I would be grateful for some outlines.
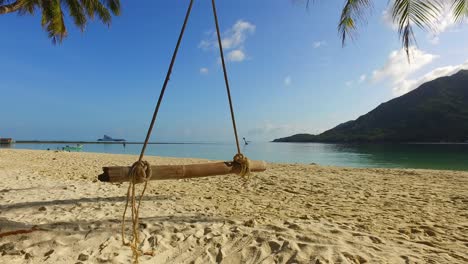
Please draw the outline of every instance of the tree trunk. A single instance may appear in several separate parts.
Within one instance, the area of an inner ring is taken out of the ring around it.
[[[21,5],[19,2],[20,1],[17,1],[10,4],[2,5],[0,5],[0,15],[10,13],[15,12],[20,9]]]

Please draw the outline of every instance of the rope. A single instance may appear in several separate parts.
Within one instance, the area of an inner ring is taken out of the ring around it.
[[[131,247],[133,254],[134,263],[138,263],[139,253],[139,235],[138,230],[139,222],[139,211],[141,203],[142,198],[146,190],[148,182],[152,175],[151,167],[148,161],[138,161],[133,164],[129,173],[130,182],[128,187],[126,204],[122,218],[122,228],[121,232],[123,244]],[[125,218],[128,207],[129,201],[131,202],[132,229],[133,237],[130,243],[126,243],[124,230],[125,228]],[[136,201],[136,196],[135,185],[143,182],[145,183],[142,191],[140,195],[137,204]]]
[[[245,181],[249,180],[249,177],[251,173],[250,170],[250,162],[248,158],[243,155],[244,154],[238,153],[240,154],[236,154],[233,159],[234,162],[240,165],[241,169],[240,173],[239,174]]]
[[[167,85],[170,79],[170,77],[185,30],[193,5],[193,0],[190,0],[189,6],[187,10],[183,25],[181,29],[175,49],[167,72],[166,77],[157,102],[152,118],[138,161],[134,163],[129,173],[130,182],[128,187],[126,203],[122,219],[122,241],[124,245],[128,245],[132,248],[133,263],[139,263],[139,257],[140,253],[139,248],[139,238],[138,225],[140,205],[148,184],[148,181],[151,177],[151,167],[149,163],[143,160],[144,154],[152,132]],[[130,243],[126,243],[124,231],[125,231],[125,218],[129,203],[131,201],[132,229],[133,237]],[[144,181],[144,186],[137,203],[136,198],[135,185]]]
[[[193,4],[193,0],[190,0],[190,2],[184,21],[181,31],[179,35],[177,43],[174,51],[172,57],[166,76],[164,83],[157,102],[153,115],[142,149],[139,157],[139,161],[142,160],[153,129],[162,100],[164,96],[167,85],[168,84],[177,55],[185,30],[191,11]]]
[[[237,154],[241,154],[236,124],[232,101],[231,96],[230,89],[225,61],[220,32],[217,14],[215,2],[215,0],[212,0],[212,6],[213,12],[216,28],[218,43],[219,48],[220,52],[222,65],[227,93],[229,102],[231,116],[234,133],[236,142],[237,150]]]
[[[224,77],[225,83],[229,104],[232,122],[236,144],[237,149],[237,153],[232,160],[237,163],[241,166],[241,171],[240,175],[244,180],[248,180],[250,173],[249,162],[247,158],[241,153],[236,124],[235,117],[231,95],[230,88],[223,50],[221,36],[219,26],[218,18],[216,8],[215,0],[212,0],[212,7],[216,28],[218,43],[221,59]]]
[[[129,173],[130,182],[128,187],[126,204],[122,218],[122,228],[121,232],[123,244],[131,247],[133,255],[133,262],[138,264],[140,255],[139,244],[139,233],[138,231],[139,211],[142,199],[147,188],[148,182],[152,174],[150,165],[147,161],[143,161],[144,154],[156,120],[158,112],[166,90],[178,52],[193,5],[194,0],[190,0],[189,6],[187,10],[183,25],[167,72],[166,77],[157,102],[151,121],[138,161],[133,164]],[[222,45],[221,37],[215,3],[215,0],[212,0],[212,6],[222,64],[226,88],[230,109],[231,117],[237,149],[237,153],[234,157],[233,162],[237,163],[241,168],[239,175],[243,178],[247,180],[250,173],[250,167],[248,158],[241,153],[236,124],[228,77]],[[125,239],[125,218],[129,203],[131,204],[132,226],[133,239],[128,244]],[[135,185],[144,182],[144,186],[137,203]]]

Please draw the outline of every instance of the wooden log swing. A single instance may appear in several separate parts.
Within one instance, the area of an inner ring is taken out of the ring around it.
[[[228,162],[217,162],[196,164],[178,165],[155,165],[151,166],[152,174],[151,178],[147,180],[170,180],[205,177],[232,174],[239,174],[242,168],[238,163],[230,161]],[[129,173],[132,167],[128,166],[112,166],[110,167],[103,167],[103,174],[99,175],[98,179],[102,182],[118,183],[130,181]],[[249,166],[250,172],[262,172],[266,170],[266,162],[262,161],[255,161],[251,160]],[[145,179],[137,179],[137,182],[141,183],[145,181]]]
[[[98,176],[98,179],[103,182],[129,182],[127,193],[127,200],[122,218],[122,243],[131,247],[133,254],[133,262],[138,263],[140,254],[139,225],[139,213],[140,205],[149,181],[156,180],[182,179],[223,175],[236,173],[243,177],[248,175],[252,172],[261,172],[266,170],[266,163],[262,161],[251,161],[241,153],[238,136],[233,106],[221,38],[216,9],[215,0],[211,0],[214,20],[216,28],[216,32],[226,88],[237,151],[232,161],[228,162],[219,162],[200,164],[178,165],[164,165],[152,166],[147,162],[143,160],[144,154],[150,138],[165,91],[169,81],[183,35],[190,15],[194,0],[190,1],[176,46],[156,105],[138,161],[134,163],[131,167],[125,166],[103,167],[104,173]],[[125,223],[127,208],[131,207],[132,227],[133,238],[127,243],[125,239]],[[135,185],[139,183],[145,183],[138,199],[137,197]]]

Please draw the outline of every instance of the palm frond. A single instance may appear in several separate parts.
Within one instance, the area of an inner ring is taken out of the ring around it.
[[[29,14],[33,14],[35,10],[40,10],[42,15],[41,20],[42,27],[46,30],[53,43],[61,43],[63,39],[67,36],[67,31],[64,19],[64,13],[62,8],[67,9],[69,14],[73,20],[75,25],[83,31],[89,19],[94,19],[95,16],[105,24],[110,25],[112,19],[112,15],[120,15],[120,0],[0,0],[0,7],[7,6],[2,9],[2,13],[8,13],[17,12],[21,15]],[[10,6],[14,3],[14,8]]]
[[[117,16],[120,15],[120,0],[105,0],[103,1],[105,5],[112,13],[113,14]]]
[[[74,22],[75,25],[80,28],[81,31],[84,31],[85,25],[86,27],[87,19],[84,10],[83,6],[81,4],[78,0],[64,0],[64,3],[68,8],[70,16],[73,18]]]
[[[87,16],[92,19],[94,19],[95,9],[94,5],[96,1],[97,0],[80,0],[81,4],[86,12]]]
[[[360,23],[365,22],[365,16],[367,11],[372,6],[372,2],[369,0],[346,0],[345,4],[342,11],[339,24],[338,26],[338,30],[340,34],[343,46],[345,45],[347,38],[353,38],[356,32],[357,28],[357,24]]]
[[[439,17],[442,6],[438,0],[395,0],[391,8],[391,12],[394,23],[397,25],[399,34],[404,48],[409,58],[410,46],[416,42],[413,31],[413,25],[416,25],[420,28],[425,29],[434,30],[437,20]]]
[[[42,1],[42,26],[48,33],[49,38],[51,38],[54,44],[61,43],[64,37],[66,37],[67,33],[66,27],[64,21],[64,15],[61,6],[61,0],[51,0],[49,1]]]
[[[453,10],[453,14],[455,21],[460,22],[461,22],[466,18],[468,18],[468,0],[453,0],[452,8]]]
[[[18,11],[19,14],[21,15],[30,14],[34,14],[35,9],[39,7],[41,5],[41,1],[39,0],[18,0],[19,4],[20,2],[21,7]]]
[[[94,5],[96,13],[100,20],[107,25],[110,25],[112,17],[110,12],[100,1],[96,1]]]
[[[110,8],[106,7],[108,1],[106,0],[105,1],[101,0],[80,0],[81,3],[85,10],[88,17],[92,19],[94,19],[94,18],[96,14],[100,20],[104,23],[108,25],[110,24],[112,18],[111,13],[112,12],[113,13],[112,8],[116,11],[118,14],[120,6],[120,2],[117,0],[115,0],[116,3],[111,5],[113,6]],[[103,1],[106,5],[102,4]]]

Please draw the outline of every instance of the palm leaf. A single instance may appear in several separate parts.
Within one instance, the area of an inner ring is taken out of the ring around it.
[[[345,44],[347,38],[352,38],[356,32],[357,28],[357,24],[365,21],[366,11],[372,6],[372,2],[369,0],[346,0],[345,5],[342,11],[340,19],[338,26],[338,30],[342,41],[342,45],[346,45]]]
[[[81,3],[85,10],[88,17],[92,19],[94,19],[95,9],[94,5],[96,0],[80,0]]]
[[[21,8],[17,12],[21,15],[29,14],[33,14],[36,8],[36,7],[40,5],[40,0],[19,0],[17,1],[21,4]]]
[[[35,10],[40,10],[42,15],[41,20],[42,27],[46,30],[53,43],[60,43],[67,35],[67,31],[64,19],[64,14],[62,7],[67,9],[75,24],[82,32],[85,28],[89,18],[93,20],[96,15],[105,25],[110,25],[112,19],[112,15],[120,15],[120,0],[0,0],[0,6],[14,3],[18,3],[20,6],[11,12],[17,11],[20,15],[33,14]]]
[[[120,15],[120,0],[105,0],[103,1],[105,5],[112,13],[113,14],[117,16]]]
[[[82,5],[84,8],[89,18],[94,19],[95,15],[97,15],[102,22],[108,25],[110,24],[111,20],[111,11],[114,13],[114,11],[110,10],[102,3],[98,0],[80,0]],[[118,8],[120,8],[120,4],[119,0],[114,0],[115,4],[112,4],[112,8],[116,8],[117,14],[118,12]],[[109,1],[102,1],[106,3]]]
[[[398,33],[409,59],[410,46],[416,43],[413,28],[414,25],[425,30],[435,30],[437,21],[440,19],[441,11],[444,3],[453,2],[453,12],[456,20],[460,21],[468,17],[468,0],[388,0],[391,7],[391,15],[398,28]],[[344,46],[348,38],[353,38],[357,31],[358,25],[364,22],[368,11],[372,6],[373,0],[346,0],[341,13],[338,30]],[[313,1],[315,0],[307,0],[307,6]]]
[[[94,7],[97,15],[101,21],[107,25],[110,25],[112,17],[111,18],[111,14],[107,8],[99,1],[95,1]]]
[[[458,22],[462,22],[465,18],[468,18],[468,0],[453,0],[453,4],[452,6],[454,19]]]
[[[73,19],[76,26],[80,28],[81,31],[84,31],[85,25],[86,27],[87,19],[84,10],[83,6],[81,4],[78,0],[65,0],[64,3],[68,8],[70,15]]]
[[[413,25],[416,25],[421,28],[424,29],[434,30],[442,7],[438,0],[395,0],[391,8],[391,12],[394,23],[397,25],[399,34],[404,48],[409,59],[409,47],[416,42],[413,31]]]
[[[64,21],[64,15],[61,6],[60,0],[52,0],[48,1],[42,1],[42,26],[48,33],[49,38],[51,38],[54,44],[61,43],[64,37],[66,37],[67,33],[66,27]]]

